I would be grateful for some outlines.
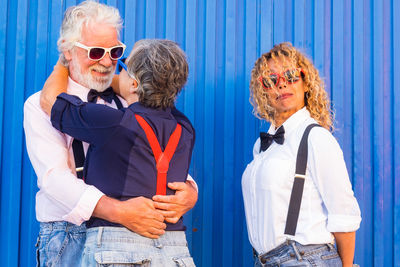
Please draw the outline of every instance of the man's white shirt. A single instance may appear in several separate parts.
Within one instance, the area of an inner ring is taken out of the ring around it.
[[[79,225],[90,218],[99,200],[104,194],[95,187],[90,185],[85,184],[82,180],[76,177],[75,165],[72,147],[73,138],[56,130],[52,125],[49,117],[40,107],[40,92],[37,92],[28,98],[24,105],[24,127],[26,139],[26,144],[29,157],[38,178],[38,184],[39,190],[36,196],[36,217],[39,222],[66,221]],[[69,77],[68,84],[67,93],[78,96],[83,101],[87,101],[87,96],[89,89],[75,82]],[[110,104],[99,98],[97,102],[117,109],[114,101]],[[83,142],[85,155],[89,144]],[[122,104],[126,107],[127,105],[124,99],[120,98]]]

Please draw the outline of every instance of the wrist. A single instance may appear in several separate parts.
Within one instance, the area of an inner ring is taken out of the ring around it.
[[[120,213],[122,209],[120,207],[121,203],[122,202],[104,195],[100,199],[97,204],[93,212],[93,216],[99,218],[112,222],[116,223],[120,222],[118,220],[120,217]]]

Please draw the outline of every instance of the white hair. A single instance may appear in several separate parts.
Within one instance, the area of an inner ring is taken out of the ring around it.
[[[72,50],[76,41],[80,41],[83,25],[87,26],[91,23],[95,23],[108,24],[116,28],[119,37],[119,32],[122,27],[122,21],[118,9],[89,0],[88,0],[71,7],[66,10],[60,31],[60,36],[57,43],[58,49],[60,53],[60,58],[63,65],[68,66],[68,63],[63,54],[64,51]]]

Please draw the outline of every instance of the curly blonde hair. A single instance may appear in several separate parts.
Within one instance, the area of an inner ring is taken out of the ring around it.
[[[255,65],[251,72],[250,91],[250,102],[253,107],[253,112],[256,117],[275,123],[276,110],[272,107],[266,91],[260,81],[260,77],[269,77],[270,70],[267,62],[271,59],[275,60],[282,59],[295,64],[297,68],[301,68],[303,71],[301,76],[306,90],[305,97],[305,105],[311,116],[313,118],[322,126],[327,129],[333,131],[333,127],[334,115],[330,107],[330,102],[327,95],[324,84],[319,75],[318,71],[307,57],[289,43],[281,43],[274,46],[269,52],[264,54],[256,60]]]

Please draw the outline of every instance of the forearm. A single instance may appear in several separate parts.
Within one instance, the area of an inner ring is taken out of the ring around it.
[[[343,264],[343,267],[351,267],[353,263],[354,258],[355,244],[355,232],[337,232],[332,234],[335,236],[338,252]]]
[[[120,207],[121,202],[117,200],[104,195],[99,200],[93,212],[92,216],[116,223],[120,223],[119,217],[120,218],[121,217],[119,213],[122,211]]]
[[[46,81],[41,93],[40,104],[43,110],[50,116],[52,106],[55,102],[57,97],[59,94],[67,91],[68,75],[68,69],[62,65],[58,62],[55,66],[53,71]]]

